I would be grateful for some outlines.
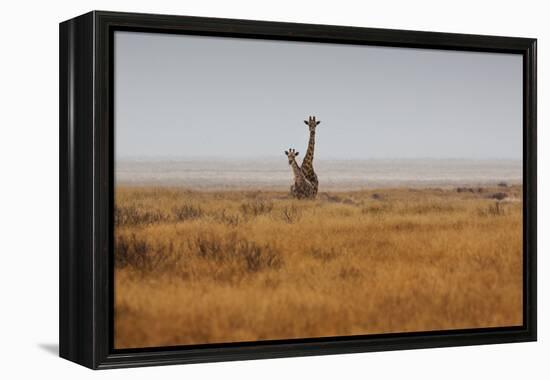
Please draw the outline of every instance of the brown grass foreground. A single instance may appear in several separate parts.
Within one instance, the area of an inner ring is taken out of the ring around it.
[[[465,189],[390,189],[322,194],[314,201],[298,201],[276,192],[198,192],[165,188],[118,188],[116,193],[115,230],[115,348],[122,348],[400,332],[521,325],[522,321],[522,236],[521,187]]]

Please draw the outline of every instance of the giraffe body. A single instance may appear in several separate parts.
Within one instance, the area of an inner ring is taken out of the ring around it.
[[[308,125],[310,134],[309,138],[308,147],[302,163],[301,169],[306,179],[313,185],[314,189],[314,193],[313,197],[315,197],[317,193],[318,189],[318,178],[315,172],[313,167],[313,163],[315,143],[315,133],[317,125],[321,122],[317,121],[315,116],[310,116],[308,120],[304,120],[304,124]]]
[[[290,195],[298,199],[311,199],[315,197],[316,191],[312,183],[308,181],[304,174],[302,170],[294,158],[300,153],[293,149],[289,149],[289,151],[285,151],[285,153],[288,157],[289,163],[293,171],[294,177],[294,184],[290,188]]]

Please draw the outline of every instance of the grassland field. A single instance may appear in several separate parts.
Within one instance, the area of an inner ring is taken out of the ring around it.
[[[316,200],[292,200],[285,191],[197,191],[165,187],[117,187],[115,199],[115,348],[125,348],[403,332],[522,325],[522,219],[521,186],[466,188],[382,189],[320,193]]]

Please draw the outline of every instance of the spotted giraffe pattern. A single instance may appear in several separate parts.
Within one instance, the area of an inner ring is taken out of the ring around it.
[[[293,171],[294,177],[294,184],[290,187],[290,195],[298,199],[310,199],[315,197],[315,190],[313,185],[306,179],[302,170],[296,161],[295,157],[299,155],[299,152],[297,152],[292,148],[284,152],[288,157],[288,161]]]
[[[314,193],[313,197],[317,196],[318,186],[318,178],[314,170],[313,165],[314,152],[315,142],[315,136],[316,128],[320,123],[320,121],[317,121],[315,116],[309,116],[309,120],[304,120],[304,124],[308,125],[310,134],[309,138],[308,147],[301,166],[302,171],[307,180],[313,185],[314,189]]]

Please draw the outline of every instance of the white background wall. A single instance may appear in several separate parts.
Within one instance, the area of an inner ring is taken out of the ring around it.
[[[308,1],[286,0],[253,1],[239,0],[224,1],[204,0],[171,1],[167,0],[81,1],[20,1],[3,2],[0,24],[0,90],[2,107],[0,113],[0,168],[2,172],[0,204],[1,241],[0,290],[0,376],[5,379],[26,378],[89,378],[93,376],[116,379],[177,378],[251,378],[274,379],[302,377],[313,378],[416,378],[429,379],[524,378],[546,378],[550,375],[549,354],[548,303],[549,283],[544,276],[548,271],[546,255],[550,242],[542,233],[549,228],[549,186],[550,154],[542,148],[550,144],[550,137],[546,127],[550,78],[545,69],[549,68],[550,26],[545,1],[489,1],[471,0],[449,1],[408,0],[364,1]],[[539,343],[530,343],[300,358],[104,371],[96,373],[56,357],[58,332],[58,29],[59,22],[94,9],[298,22],[448,32],[535,37],[539,39],[538,121],[539,125],[539,295]]]

